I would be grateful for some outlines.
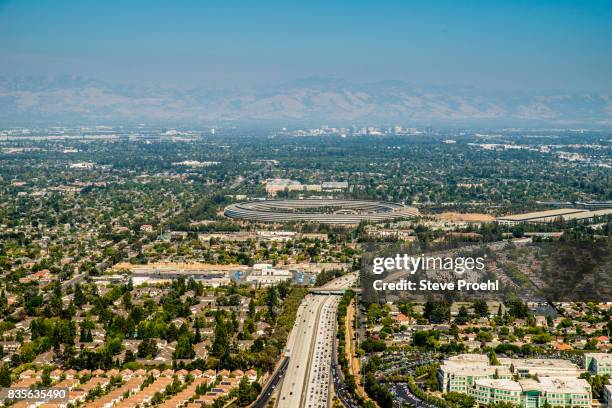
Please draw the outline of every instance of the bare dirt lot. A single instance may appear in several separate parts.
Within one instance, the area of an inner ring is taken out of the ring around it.
[[[492,222],[496,218],[491,215],[480,213],[463,213],[449,212],[445,212],[440,214],[436,214],[435,217],[437,220],[444,221],[453,221],[476,222]]]

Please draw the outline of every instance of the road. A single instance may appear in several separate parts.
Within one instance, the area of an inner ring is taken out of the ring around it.
[[[353,408],[359,408],[358,402],[354,401],[352,397],[346,388],[344,384],[344,380],[342,372],[338,364],[337,359],[335,354],[332,363],[332,374],[334,389],[336,395],[343,405],[344,407]],[[338,353],[337,352],[337,348],[334,344],[334,353]]]
[[[86,275],[85,273],[81,273],[61,283],[62,290],[66,290],[69,287],[77,283],[81,282],[85,279]]]
[[[331,296],[318,296],[309,294],[302,303],[296,317],[296,322],[288,340],[286,355],[289,356],[289,365],[281,387],[277,407],[284,408],[304,407],[307,376],[310,363],[322,308],[326,301]]]
[[[332,360],[333,343],[336,333],[336,314],[340,296],[326,296],[319,319],[318,325],[318,329],[315,336],[314,348],[308,369],[308,374],[306,394],[306,407],[327,408],[330,400],[330,376]]]
[[[64,291],[74,284],[82,282],[86,277],[86,273],[81,273],[65,281],[63,281],[59,284],[63,292]],[[44,292],[43,297],[44,301],[48,301],[50,298],[52,292]]]
[[[284,357],[278,369],[274,373],[260,394],[258,398],[251,406],[251,408],[264,408],[266,405],[268,400],[274,392],[278,384],[282,379],[286,371],[289,361],[288,357]]]
[[[327,408],[330,404],[330,386],[333,344],[336,332],[336,317],[337,307],[340,299],[339,295],[326,295],[308,294],[298,309],[295,323],[288,339],[285,356],[289,358],[289,363],[279,393],[277,401],[277,408],[297,408],[301,407],[316,408]],[[351,287],[356,280],[358,274],[349,274],[323,285],[327,289],[337,290]]]
[[[406,384],[397,384],[390,387],[390,391],[394,396],[397,401],[394,402],[398,404],[408,404],[416,408],[436,408],[436,407],[421,400],[413,394],[411,393]]]
[[[246,177],[242,178],[242,177],[237,178],[230,186],[229,188],[232,190],[238,187],[243,183],[251,179],[253,179],[257,177],[262,176],[268,172],[274,165],[275,164],[271,162],[267,162],[261,169],[254,172]]]
[[[358,272],[354,272],[347,274],[336,279],[332,280],[321,286],[317,289],[336,290],[340,290],[349,288],[355,284],[358,276]]]

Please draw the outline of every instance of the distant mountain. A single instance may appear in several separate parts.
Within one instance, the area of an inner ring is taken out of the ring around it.
[[[183,90],[163,88],[120,85],[83,77],[67,76],[63,77],[40,77],[0,78],[0,120],[6,124],[53,123],[132,123],[141,122],[167,124],[204,124],[230,122],[240,123],[313,124],[347,125],[355,124],[454,125],[524,125],[612,127],[612,95],[608,93],[532,92],[505,92],[485,91],[467,87],[425,86],[390,80],[368,83],[361,83],[325,78],[307,78],[264,88],[247,89],[240,91],[214,91],[202,89]]]

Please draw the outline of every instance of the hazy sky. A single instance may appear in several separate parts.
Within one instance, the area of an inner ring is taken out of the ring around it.
[[[611,91],[612,87],[612,1],[583,0],[579,1],[409,1],[261,0],[239,1],[190,1],[0,0],[0,75],[52,75],[73,74],[124,83],[153,84],[187,87],[235,87],[272,84],[305,77],[331,77],[362,81],[398,79],[421,84],[454,84],[499,89],[552,89]]]

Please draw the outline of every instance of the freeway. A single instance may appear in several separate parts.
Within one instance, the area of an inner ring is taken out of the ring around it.
[[[333,340],[336,334],[336,312],[339,301],[339,297],[327,296],[319,317],[318,328],[316,334],[312,356],[307,370],[308,374],[306,394],[306,407],[319,408],[327,408],[330,400],[330,372],[332,359],[333,345]]]
[[[331,281],[315,289],[336,290],[343,290],[351,287],[357,282],[358,272],[352,272],[354,273],[349,273]]]
[[[269,380],[257,399],[251,406],[251,408],[264,408],[266,405],[268,400],[274,392],[278,384],[281,380],[288,366],[289,360],[287,357],[284,357],[278,369],[277,369]]]
[[[307,295],[303,302],[296,318],[296,322],[290,336],[287,346],[287,354],[289,357],[289,365],[279,393],[278,404],[278,408],[284,408],[305,407],[304,402],[306,386],[306,381],[308,377],[308,370],[310,363],[319,322],[321,311],[328,297],[326,296]]]
[[[301,407],[316,408],[327,408],[330,404],[330,391],[333,345],[336,332],[336,316],[339,299],[337,295],[330,294],[324,295],[308,294],[298,309],[296,321],[288,339],[285,355],[289,360],[279,393],[277,401],[277,408],[296,408]],[[339,278],[324,285],[325,289],[336,290],[348,288],[354,284],[357,278],[357,273],[352,273]]]

